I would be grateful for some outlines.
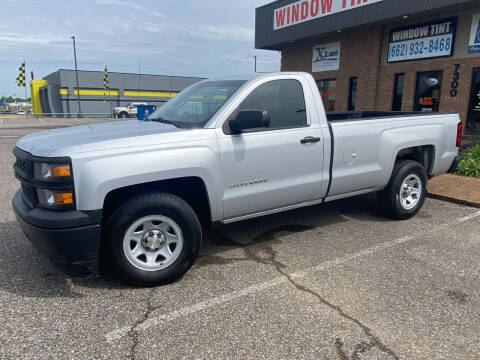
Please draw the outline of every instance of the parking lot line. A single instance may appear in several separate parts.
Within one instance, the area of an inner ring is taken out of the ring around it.
[[[477,212],[464,217],[457,220],[458,222],[462,223],[475,218],[480,216],[480,211]]]
[[[125,326],[106,335],[107,342],[112,342],[120,339],[125,336],[131,331],[142,331],[174,320],[219,305],[259,292],[275,287],[281,284],[289,282],[289,278],[302,278],[308,275],[347,263],[360,258],[376,253],[412,240],[420,236],[437,231],[443,227],[449,227],[456,224],[465,222],[480,217],[480,211],[461,218],[456,219],[455,223],[446,223],[418,234],[404,237],[380,244],[347,256],[329,261],[304,270],[292,273],[287,276],[280,276],[268,281],[264,282],[239,290],[235,291],[188,306],[175,311],[164,314],[148,319],[136,326],[132,325]]]
[[[289,279],[285,276],[280,276],[271,280],[213,298],[200,302],[191,306],[188,306],[178,310],[149,319],[139,325],[135,328],[132,326],[126,326],[116,331],[110,333],[106,336],[108,343],[117,340],[127,335],[131,330],[142,331],[174,320],[224,303],[275,287],[283,283],[288,283]],[[289,274],[292,279],[303,278],[309,274],[324,270],[344,264],[361,257],[366,256],[385,249],[395,246],[413,239],[413,235],[402,238],[366,249],[357,253],[333,260],[325,262],[321,264],[311,268]]]
[[[0,139],[5,138],[5,139],[12,138],[19,138],[22,136],[14,135],[3,135],[5,136],[0,136]]]

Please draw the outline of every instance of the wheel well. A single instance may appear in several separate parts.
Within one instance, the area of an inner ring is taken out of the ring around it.
[[[209,200],[205,184],[202,179],[195,177],[180,178],[164,180],[153,182],[138,184],[113,190],[106,195],[104,202],[104,218],[108,218],[112,211],[123,203],[127,199],[142,193],[155,191],[171,193],[181,198],[191,206],[197,215],[204,229],[208,229],[211,225],[211,213]]]
[[[420,146],[412,147],[400,150],[396,157],[396,161],[401,160],[411,160],[416,161],[423,165],[426,170],[428,176],[432,175],[434,162],[435,152],[435,147],[432,145],[426,145]]]

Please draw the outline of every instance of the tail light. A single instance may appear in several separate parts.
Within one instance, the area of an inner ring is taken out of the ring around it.
[[[459,122],[457,126],[457,130],[456,145],[458,147],[460,147],[462,141],[463,123],[461,122]]]

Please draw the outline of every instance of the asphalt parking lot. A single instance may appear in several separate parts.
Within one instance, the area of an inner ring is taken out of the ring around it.
[[[147,359],[192,358],[341,359],[480,359],[480,212],[476,209],[431,199],[416,218],[402,222],[389,221],[378,213],[373,196],[361,197],[229,225],[209,236],[209,243],[194,267],[178,283],[158,288],[132,288],[113,278],[72,279],[52,268],[47,260],[33,249],[16,224],[9,202],[18,186],[12,172],[13,156],[11,151],[17,139],[5,137],[0,137],[0,339],[0,357],[6,359]],[[15,136],[38,130],[26,128],[15,130]]]

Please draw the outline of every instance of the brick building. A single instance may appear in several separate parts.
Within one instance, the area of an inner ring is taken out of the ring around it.
[[[256,48],[281,51],[282,61],[281,71],[304,71],[312,73],[317,81],[327,111],[374,110],[441,112],[458,112],[464,122],[467,136],[480,137],[480,1],[461,0],[279,0],[256,9]]]

